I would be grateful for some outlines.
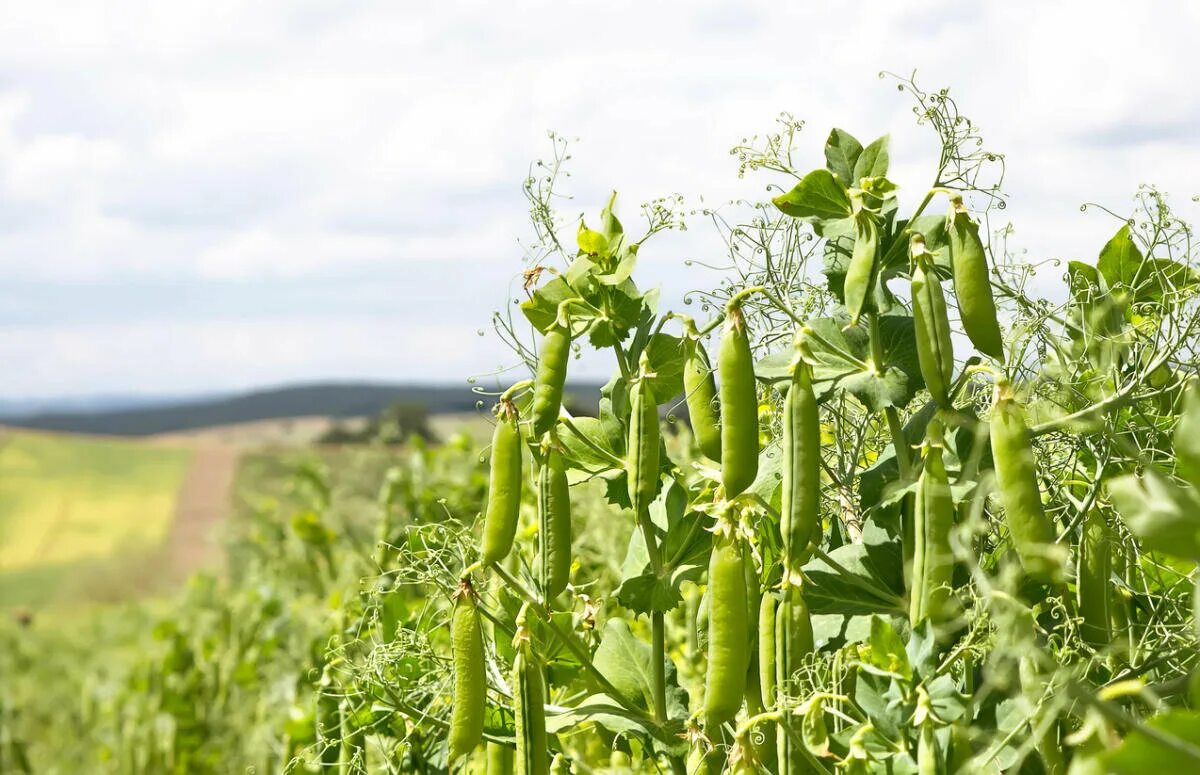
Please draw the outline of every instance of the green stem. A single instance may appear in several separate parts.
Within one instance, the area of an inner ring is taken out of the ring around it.
[[[661,725],[667,721],[665,668],[666,653],[664,612],[660,611],[653,611],[651,615],[652,627],[652,674],[654,697],[654,710],[655,718]]]

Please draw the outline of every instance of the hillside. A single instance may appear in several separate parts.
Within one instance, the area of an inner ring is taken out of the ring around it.
[[[141,436],[283,418],[319,416],[337,418],[363,417],[377,414],[389,405],[407,403],[422,407],[431,414],[473,412],[478,398],[466,385],[420,385],[331,382],[266,389],[229,396],[106,411],[64,411],[0,419],[5,424],[16,427],[90,434]],[[599,388],[594,385],[578,385],[568,391],[580,397],[584,406],[595,404]]]

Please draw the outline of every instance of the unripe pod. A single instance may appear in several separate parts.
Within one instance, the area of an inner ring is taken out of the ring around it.
[[[796,363],[784,405],[783,428],[782,495],[780,515],[780,526],[783,549],[784,578],[793,579],[798,575],[809,545],[819,530],[820,477],[821,447],[819,410],[813,390],[810,369],[805,363]]]
[[[532,430],[534,439],[538,439],[554,427],[559,417],[567,372],[571,341],[569,332],[565,326],[555,326],[544,337],[534,381],[532,409]]]
[[[914,499],[913,562],[909,618],[914,626],[927,617],[937,626],[949,618],[954,562],[950,538],[954,523],[954,507],[942,455],[942,432],[940,423],[934,419],[929,426],[929,439]]]
[[[715,538],[709,565],[708,594],[709,604],[709,636],[704,708],[706,726],[713,730],[735,717],[743,701],[748,667],[748,613],[743,552],[739,541],[733,537],[719,535]]]
[[[690,423],[701,453],[718,463],[721,459],[721,434],[716,384],[707,354],[698,338],[689,338],[683,376]]]
[[[758,467],[758,428],[757,395],[753,361],[746,324],[740,307],[736,304],[729,307],[719,351],[718,368],[720,378],[722,479],[727,499],[731,499],[742,492],[754,482]]]
[[[545,600],[550,601],[564,591],[568,582],[572,559],[571,507],[565,463],[561,451],[552,443],[543,457],[543,464],[539,474],[538,502],[539,524],[539,553],[540,579]]]
[[[809,611],[800,587],[785,583],[775,619],[775,629],[776,693],[789,691],[795,672],[799,669],[807,655],[814,651],[814,638]],[[789,714],[779,730],[777,737],[777,756],[778,772],[782,775],[806,775],[811,772],[811,766],[801,744],[796,740],[797,734],[793,721],[794,716]]]
[[[1036,463],[1022,409],[1013,399],[1007,385],[998,385],[990,422],[991,444],[998,492],[1005,511],[1005,520],[1015,548],[1027,573],[1038,581],[1051,582],[1061,567],[1061,548],[1054,545],[1055,529],[1044,511],[1037,476]]]
[[[1096,648],[1108,646],[1112,642],[1114,615],[1111,577],[1113,568],[1110,532],[1104,518],[1099,512],[1092,510],[1084,518],[1081,537],[1078,547],[1076,587],[1077,610],[1082,619],[1080,633],[1086,642]]]
[[[660,485],[661,439],[657,406],[651,387],[644,374],[636,382],[631,391],[631,408],[626,466],[628,489],[632,507],[636,515],[643,514],[657,494]]]
[[[521,438],[516,411],[511,402],[502,400],[492,441],[489,490],[483,531],[482,560],[486,563],[496,563],[502,561],[511,550],[519,519],[522,481],[522,459]]]
[[[514,704],[517,775],[549,775],[549,758],[545,717],[545,684],[541,668],[532,654],[527,634],[519,630],[512,675],[512,684]]]
[[[955,292],[963,327],[970,340],[979,351],[998,360],[1003,360],[1003,342],[990,282],[986,257],[977,224],[972,220],[959,195],[952,200],[947,226]]]
[[[448,737],[450,761],[454,761],[472,752],[482,740],[486,702],[487,684],[482,630],[474,591],[469,581],[464,579],[460,585],[451,618],[451,635],[454,695]]]
[[[855,215],[855,239],[843,286],[843,300],[852,325],[857,325],[859,319],[873,290],[878,272],[878,263],[879,226],[878,217],[869,211],[864,210]]]
[[[511,747],[490,741],[487,745],[487,775],[510,775],[514,770],[514,752]]]

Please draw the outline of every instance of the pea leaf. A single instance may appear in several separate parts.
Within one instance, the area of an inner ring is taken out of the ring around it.
[[[1133,288],[1144,261],[1144,256],[1132,238],[1129,225],[1125,223],[1106,244],[1101,251],[1097,266],[1100,273],[1106,280],[1110,288],[1120,285]]]
[[[851,185],[858,179],[854,173],[859,156],[863,153],[863,148],[859,141],[843,129],[834,128],[831,132],[826,141],[824,150],[827,169],[846,185]]]
[[[653,375],[649,381],[656,401],[660,404],[664,404],[683,393],[683,373],[685,361],[685,347],[682,338],[662,333],[656,333],[650,337],[645,350],[649,361],[649,367]]]
[[[1113,503],[1134,534],[1150,549],[1200,562],[1200,498],[1194,490],[1180,488],[1153,470],[1148,470],[1145,476],[1127,475],[1115,479],[1107,485]]]
[[[573,418],[570,425],[563,424],[559,426],[558,437],[563,447],[566,458],[576,465],[591,473],[597,473],[616,468],[615,463],[604,452],[620,459],[623,455],[623,446],[620,424],[610,415],[603,417],[581,417]]]
[[[638,707],[649,711],[653,706],[653,665],[650,645],[635,637],[624,619],[608,619],[603,630],[600,644],[593,657],[594,665],[626,700]],[[676,667],[668,655],[664,655],[665,664],[668,716],[674,718],[686,718],[688,711],[688,693],[678,685]]]
[[[1105,756],[1109,772],[1120,774],[1139,775],[1152,772],[1163,773],[1195,772],[1200,769],[1200,711],[1175,709],[1150,719],[1146,722],[1146,726],[1162,736],[1175,739],[1179,745],[1172,747],[1162,740],[1152,736],[1139,727],[1135,727],[1120,746]]]
[[[790,191],[773,199],[773,203],[784,213],[793,217],[822,221],[846,218],[852,214],[851,203],[844,184],[838,181],[829,170],[819,169],[809,173]]]
[[[581,252],[590,255],[607,255],[609,246],[608,241],[604,235],[588,228],[581,220],[577,234],[577,243]]]
[[[856,160],[850,180],[857,181],[866,178],[887,176],[889,162],[889,135],[884,135],[874,141],[863,150]]]
[[[542,333],[549,331],[554,326],[560,302],[570,299],[578,298],[578,293],[561,277],[556,277],[535,291],[530,298],[521,303],[520,307],[523,313],[532,325]]]
[[[806,344],[813,368],[815,387],[819,390],[827,389],[822,383],[833,383],[854,395],[871,411],[879,411],[888,407],[905,407],[923,384],[917,361],[913,320],[906,316],[880,316],[879,323],[883,360],[880,364],[871,364],[870,336],[865,321],[852,328],[845,328],[846,318],[821,318],[810,321],[808,325],[817,336],[808,338]]]
[[[802,568],[811,583],[805,589],[805,597],[813,614],[835,614],[846,615],[896,612],[900,610],[899,598],[903,593],[903,562],[899,542],[891,539],[879,526],[869,524],[864,530],[861,543],[847,544],[827,553],[836,565],[831,565],[818,556],[812,559]]]
[[[878,674],[886,676],[897,676],[909,681],[914,673],[903,640],[889,622],[884,617],[874,616],[871,621],[871,629],[867,648],[859,650],[865,669],[878,671]]]

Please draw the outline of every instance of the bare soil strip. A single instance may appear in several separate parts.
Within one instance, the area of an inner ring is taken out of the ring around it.
[[[216,528],[228,516],[231,506],[232,493],[239,455],[238,448],[221,445],[202,445],[195,449],[192,462],[182,482],[176,504],[175,516],[165,546],[165,558],[168,564],[167,573],[171,578],[182,579],[196,569],[213,564],[220,556]]]

